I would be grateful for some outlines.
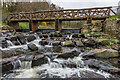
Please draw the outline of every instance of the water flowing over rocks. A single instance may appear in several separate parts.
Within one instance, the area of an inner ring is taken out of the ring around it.
[[[21,44],[26,44],[25,36],[23,35],[18,35],[17,37]]]
[[[103,42],[106,46],[107,44],[107,40],[102,40],[98,41],[93,39],[93,38],[86,37],[86,35],[82,34],[73,34],[68,32],[64,33],[57,33],[59,32],[51,33],[43,33],[39,32],[37,33],[3,33],[1,41],[1,43],[5,45],[0,46],[0,51],[2,54],[2,59],[0,59],[0,61],[2,64],[2,70],[5,75],[5,77],[3,74],[3,78],[104,78],[102,79],[111,78],[120,77],[120,68],[113,65],[113,63],[109,61],[113,59],[115,59],[117,65],[120,63],[119,58],[119,54],[117,50],[109,49],[105,49],[102,44]],[[97,35],[97,37],[98,37],[102,35]],[[89,49],[93,49],[91,50],[89,52]],[[13,36],[11,35],[16,34]]]

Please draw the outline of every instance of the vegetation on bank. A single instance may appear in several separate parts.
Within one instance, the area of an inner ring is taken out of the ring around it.
[[[120,18],[120,14],[116,14],[118,15],[112,16],[108,19]]]
[[[1,21],[0,22],[0,26],[9,26]]]
[[[116,43],[118,42],[118,39],[115,38],[110,36],[110,35],[108,35],[102,32],[88,32],[88,33],[85,33],[86,36],[87,34],[104,35],[105,34],[106,36],[102,36],[102,37],[96,37],[96,38],[94,36],[95,40],[97,40],[97,41],[101,39],[105,39],[109,43],[106,45],[107,48],[112,48],[113,44],[116,45]],[[114,43],[112,44],[112,43]]]

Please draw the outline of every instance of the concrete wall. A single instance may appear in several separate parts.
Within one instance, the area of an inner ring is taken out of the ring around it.
[[[120,18],[116,18],[114,19],[108,19],[105,21],[104,32],[108,34],[109,34],[114,37],[114,36],[118,38],[120,38]]]

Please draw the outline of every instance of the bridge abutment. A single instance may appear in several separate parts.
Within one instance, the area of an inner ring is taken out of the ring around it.
[[[37,21],[30,21],[29,24],[29,30],[34,32],[38,30],[38,27],[39,25]]]
[[[55,23],[55,31],[62,31],[62,21],[58,20],[56,20]]]
[[[19,29],[19,23],[17,22],[10,22],[10,24],[15,30]]]

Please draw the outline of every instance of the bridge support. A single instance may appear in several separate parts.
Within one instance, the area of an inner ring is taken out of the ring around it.
[[[39,25],[37,21],[30,21],[29,24],[29,30],[34,32],[39,29],[38,28]]]
[[[87,20],[87,24],[91,24],[92,23],[92,19],[88,18]]]
[[[58,20],[56,20],[55,23],[55,31],[62,31],[62,21]]]
[[[19,23],[17,22],[10,22],[10,24],[15,30],[19,29]]]

